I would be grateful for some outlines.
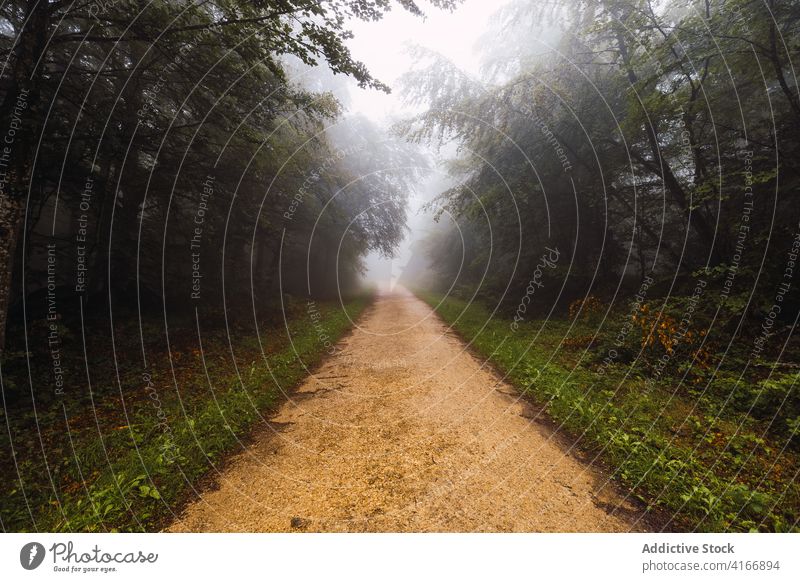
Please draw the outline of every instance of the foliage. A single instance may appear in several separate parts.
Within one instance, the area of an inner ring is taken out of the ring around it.
[[[92,391],[86,391],[81,375],[68,373],[65,399],[37,398],[36,409],[21,403],[2,411],[9,430],[0,437],[0,449],[14,454],[1,457],[2,470],[9,478],[0,483],[0,518],[5,531],[153,531],[178,510],[196,483],[224,457],[239,448],[275,404],[327,353],[314,321],[308,316],[306,305],[293,300],[287,305],[288,321],[261,328],[258,335],[240,329],[229,336],[224,329],[205,330],[201,352],[191,337],[174,341],[167,353],[158,321],[145,321],[150,364],[145,375],[134,359],[140,348],[134,321],[116,337],[118,352],[110,353],[101,321],[90,322],[88,365],[92,372]],[[369,301],[364,297],[343,305],[316,303],[327,337],[335,341],[351,327],[351,318],[358,317]],[[78,345],[71,345],[68,361],[81,362]],[[33,368],[37,378],[42,368]]]
[[[585,321],[590,321],[594,320],[605,311],[604,307],[600,299],[592,294],[587,297],[573,301],[569,306],[568,313],[570,319],[580,318]]]
[[[189,297],[203,276],[202,308],[208,313],[239,315],[255,302],[266,311],[275,307],[282,263],[284,291],[329,295],[338,288],[353,291],[363,256],[372,250],[390,254],[403,234],[410,172],[404,164],[413,153],[361,117],[353,123],[364,130],[346,153],[328,129],[334,119],[343,122],[341,107],[329,92],[308,90],[315,78],[346,74],[367,89],[389,90],[349,53],[347,21],[379,19],[394,7],[422,16],[427,8],[452,9],[459,0],[334,0],[195,1],[35,2],[12,0],[0,6],[0,54],[5,62],[0,80],[0,124],[7,128],[14,114],[19,130],[10,155],[9,185],[0,191],[0,248],[0,292],[0,332],[6,328],[6,313],[19,318],[24,300],[47,285],[46,244],[54,244],[61,311],[77,311],[81,295],[88,310],[104,309],[109,294],[115,309],[168,307],[193,311]],[[290,59],[304,64],[307,83],[288,73]],[[307,267],[315,280],[303,281],[308,255],[320,261]],[[363,154],[367,140],[375,145],[370,157]]]
[[[407,99],[424,111],[398,127],[410,138],[458,146],[458,157],[450,166],[455,186],[442,193],[436,204],[453,215],[452,223],[434,235],[440,243],[430,245],[429,259],[439,272],[438,291],[454,283],[491,300],[512,301],[522,293],[543,246],[558,247],[570,258],[569,270],[551,293],[566,305],[589,295],[630,294],[635,282],[647,278],[685,277],[700,268],[722,275],[709,283],[717,287],[733,272],[733,295],[779,285],[800,217],[794,194],[800,181],[797,160],[800,99],[790,64],[799,58],[798,45],[800,2],[723,1],[653,2],[646,0],[612,0],[545,3],[515,0],[497,14],[481,79],[466,73],[439,55],[418,49],[418,68],[405,77]],[[452,265],[454,246],[467,268],[459,272]]]

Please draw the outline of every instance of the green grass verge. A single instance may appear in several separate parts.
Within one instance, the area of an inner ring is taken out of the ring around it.
[[[672,520],[666,526],[673,530],[726,531],[795,531],[800,509],[797,456],[785,440],[771,436],[764,422],[730,408],[724,397],[725,391],[704,390],[702,395],[680,386],[678,379],[663,377],[655,381],[645,373],[621,364],[607,367],[601,375],[586,354],[586,337],[592,337],[597,327],[562,320],[536,321],[521,324],[514,332],[510,320],[493,316],[479,303],[428,293],[417,293],[478,352],[498,368],[517,389],[539,403],[559,426],[580,440],[581,447],[605,460],[615,478],[633,495]]]
[[[170,334],[170,352],[166,351],[161,321],[144,322],[148,368],[142,366],[137,321],[125,322],[115,330],[116,351],[110,352],[108,337],[96,332],[87,340],[92,391],[87,385],[82,347],[75,331],[63,330],[65,368],[65,397],[47,398],[47,359],[41,354],[31,353],[37,398],[36,417],[28,400],[17,396],[15,405],[4,401],[0,447],[0,467],[4,476],[0,488],[0,516],[3,531],[153,531],[169,520],[197,482],[230,453],[240,449],[261,418],[320,361],[333,343],[351,328],[351,323],[370,302],[366,297],[346,304],[344,312],[339,304],[316,303],[313,310],[300,301],[287,306],[291,344],[280,319],[260,332],[265,356],[253,331],[232,329],[229,337],[223,328],[203,332],[201,353],[193,320]],[[21,363],[5,362],[3,372],[9,388],[4,395],[13,394],[14,380],[22,386],[26,373]]]

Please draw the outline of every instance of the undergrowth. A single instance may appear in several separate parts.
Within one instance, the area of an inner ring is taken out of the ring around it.
[[[3,430],[0,434],[0,467],[4,476],[0,486],[0,524],[4,531],[153,531],[169,520],[201,477],[216,470],[223,457],[242,448],[253,429],[263,422],[264,415],[318,363],[333,343],[352,326],[340,304],[315,303],[314,318],[305,302],[291,301],[286,305],[287,323],[281,317],[260,329],[260,340],[254,329],[221,326],[203,330],[200,343],[195,320],[171,327],[167,344],[163,320],[144,320],[140,339],[139,321],[131,319],[115,325],[112,344],[107,322],[88,322],[84,332],[63,325],[61,362],[64,368],[63,394],[55,394],[48,350],[33,350],[3,362]],[[344,305],[351,319],[355,319],[369,302],[365,297]],[[30,346],[47,347],[46,338],[32,325],[28,340]],[[27,379],[29,361],[33,390]]]

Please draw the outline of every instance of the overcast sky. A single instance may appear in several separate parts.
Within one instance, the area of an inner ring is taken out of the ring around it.
[[[423,20],[397,7],[382,20],[378,22],[354,21],[350,27],[356,37],[348,42],[354,56],[365,63],[373,75],[393,87],[397,78],[412,67],[413,63],[405,48],[410,44],[417,44],[444,54],[462,69],[477,73],[478,61],[475,50],[475,44],[487,27],[489,17],[509,0],[467,0],[452,13],[431,8],[427,9],[427,18]],[[399,97],[396,93],[387,96],[375,91],[366,91],[354,87],[352,91],[353,109],[363,112],[377,121],[396,112],[400,105]]]

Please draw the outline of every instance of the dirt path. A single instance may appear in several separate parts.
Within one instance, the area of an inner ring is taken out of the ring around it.
[[[341,354],[328,360],[284,405],[247,451],[236,456],[216,480],[219,486],[188,506],[171,531],[629,531],[637,510],[621,502],[622,498],[598,471],[566,453],[565,443],[548,428],[529,419],[529,407],[512,396],[514,390],[501,382],[475,359],[423,302],[405,292],[381,296],[359,322],[360,328],[340,343]]]

